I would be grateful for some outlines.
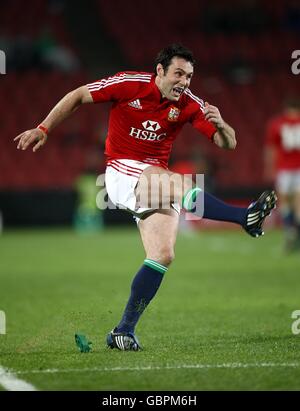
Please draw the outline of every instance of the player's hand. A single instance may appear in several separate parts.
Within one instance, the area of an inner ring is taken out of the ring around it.
[[[16,137],[15,136],[14,141],[18,141],[17,149],[25,150],[32,144],[36,143],[33,147],[33,152],[37,151],[37,150],[45,144],[47,140],[47,134],[38,128],[28,130],[22,133]]]
[[[222,129],[224,126],[224,121],[222,118],[218,108],[212,105],[211,105],[207,102],[205,102],[204,115],[205,119],[213,123],[217,129]]]

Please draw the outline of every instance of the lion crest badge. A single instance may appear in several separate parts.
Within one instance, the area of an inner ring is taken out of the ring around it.
[[[168,121],[173,122],[179,121],[178,120],[180,114],[180,110],[176,107],[172,106],[170,109],[169,113],[168,114]]]

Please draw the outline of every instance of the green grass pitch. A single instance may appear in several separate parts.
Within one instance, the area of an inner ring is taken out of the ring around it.
[[[299,287],[300,283],[300,254],[287,256],[281,250],[281,232],[269,231],[263,238],[253,239],[240,231],[200,232],[190,235],[179,234],[176,250],[176,258],[155,298],[139,322],[136,332],[145,350],[138,352],[122,352],[106,349],[105,335],[117,324],[128,297],[131,280],[145,257],[137,229],[106,229],[98,234],[79,235],[67,230],[8,231],[0,236],[0,309],[6,312],[7,333],[0,336],[0,367],[9,369],[19,378],[32,384],[39,390],[300,390],[300,335],[293,335],[291,329],[292,322],[291,313],[300,309]],[[91,353],[80,353],[74,342],[75,332],[84,333],[93,343]]]

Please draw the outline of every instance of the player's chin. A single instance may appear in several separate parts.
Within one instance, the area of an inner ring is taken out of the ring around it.
[[[171,101],[178,101],[180,99],[180,95],[178,95],[170,94],[168,99]]]

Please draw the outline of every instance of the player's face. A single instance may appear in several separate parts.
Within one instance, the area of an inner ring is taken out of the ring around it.
[[[180,97],[183,93],[185,89],[189,87],[193,73],[193,67],[191,63],[182,58],[174,57],[171,62],[167,70],[165,72],[161,64],[158,65],[158,73],[156,79],[157,85],[161,92],[164,97],[172,101],[178,101]]]

